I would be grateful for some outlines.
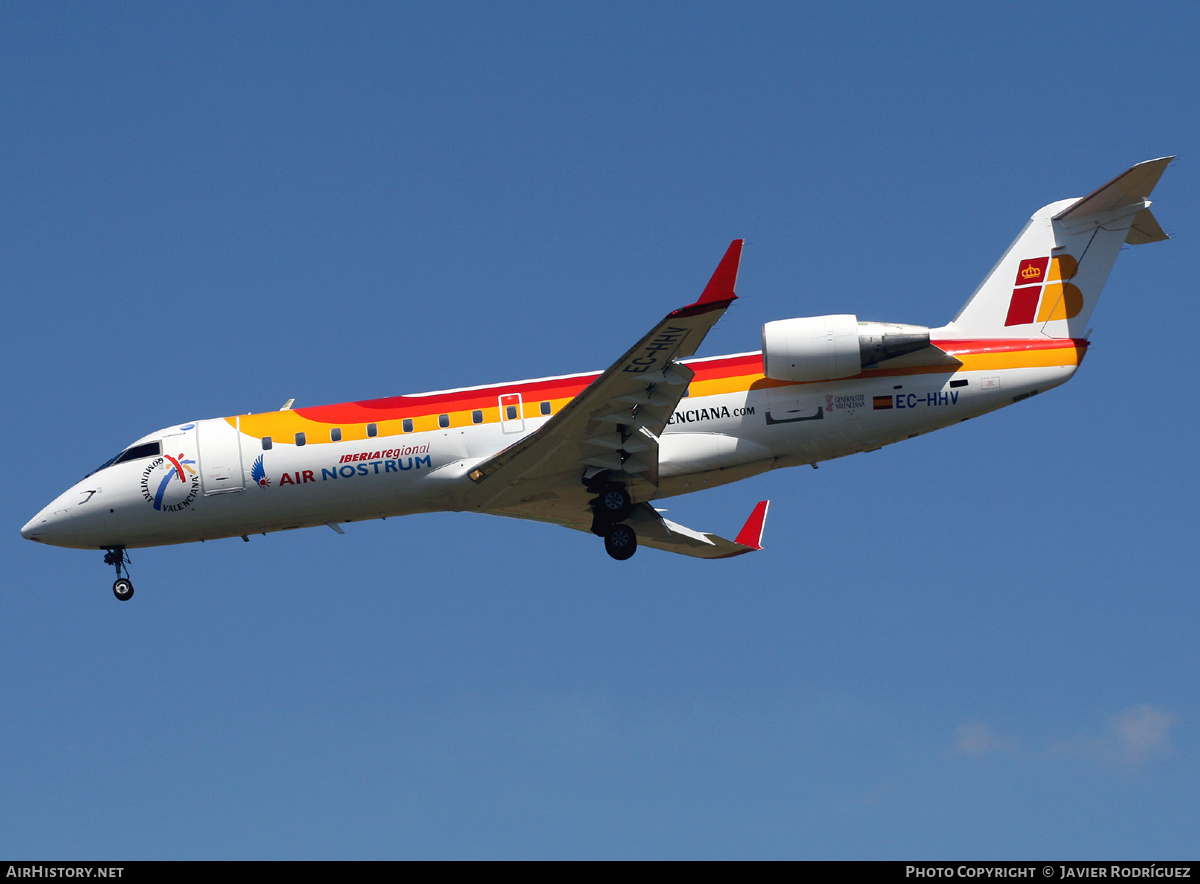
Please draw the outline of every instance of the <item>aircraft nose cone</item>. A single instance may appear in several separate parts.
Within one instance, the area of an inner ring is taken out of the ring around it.
[[[39,540],[38,536],[46,526],[46,521],[40,512],[22,527],[21,534],[25,539],[34,540]]]
[[[24,538],[47,545],[83,548],[93,548],[102,545],[103,535],[108,533],[106,521],[111,508],[94,505],[88,508],[86,502],[94,499],[100,489],[83,489],[73,487],[47,505],[21,528],[21,533]]]

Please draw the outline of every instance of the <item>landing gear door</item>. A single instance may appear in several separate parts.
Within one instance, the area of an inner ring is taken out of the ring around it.
[[[770,388],[767,401],[766,422],[768,426],[780,424],[801,424],[808,421],[823,420],[826,416],[826,405],[823,393],[818,390],[811,389],[811,385],[788,385]]]
[[[238,429],[224,419],[197,421],[199,464],[203,494],[210,495],[243,491],[245,483]]]

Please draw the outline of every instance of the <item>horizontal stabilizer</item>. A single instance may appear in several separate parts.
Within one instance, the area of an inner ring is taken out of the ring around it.
[[[1170,238],[1162,229],[1149,208],[1142,210],[1134,217],[1124,242],[1133,245],[1163,241]]]
[[[1107,214],[1123,208],[1142,204],[1146,201],[1165,170],[1174,157],[1163,157],[1138,164],[1092,193],[1076,201],[1053,217],[1054,221],[1075,221]]]

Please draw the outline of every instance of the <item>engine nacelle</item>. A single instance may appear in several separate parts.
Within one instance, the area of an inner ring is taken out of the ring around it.
[[[762,325],[762,342],[764,373],[769,379],[791,381],[814,381],[846,378],[859,374],[864,367],[929,346],[929,328],[912,325],[858,321],[855,314],[838,314],[776,321]]]

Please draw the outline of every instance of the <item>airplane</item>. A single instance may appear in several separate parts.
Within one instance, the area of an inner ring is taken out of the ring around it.
[[[640,545],[699,558],[726,558],[760,550],[769,501],[759,501],[733,540],[682,526],[665,518],[655,501],[736,481],[777,468],[807,465],[879,448],[1017,403],[1064,383],[1074,375],[1088,347],[1089,319],[1120,248],[1168,239],[1151,212],[1149,196],[1173,156],[1142,162],[1085,197],[1054,202],[1036,212],[951,322],[939,328],[860,320],[853,313],[784,319],[762,325],[760,351],[696,358],[702,340],[734,300],[743,240],[733,240],[699,298],[664,317],[606,370],[316,407],[292,408],[292,399],[278,411],[185,422],[143,436],[52,501],[22,528],[24,538],[53,546],[105,550],[104,564],[116,567],[115,597],[132,598],[128,550],[325,525],[342,534],[342,523],[436,511],[471,511],[556,524],[602,537],[608,555],[626,561]]]

